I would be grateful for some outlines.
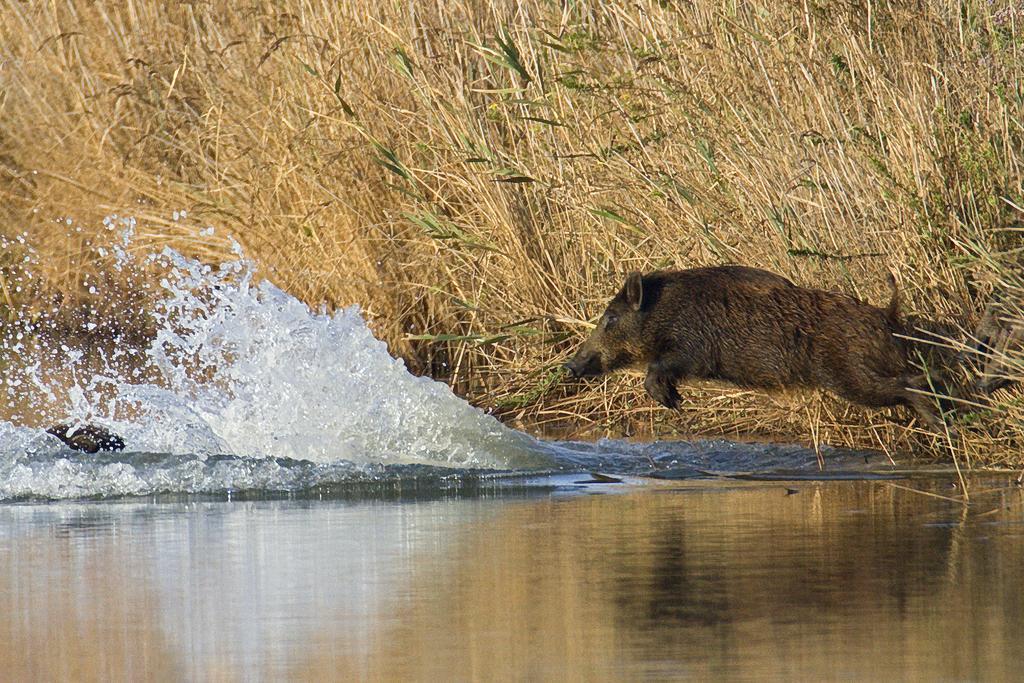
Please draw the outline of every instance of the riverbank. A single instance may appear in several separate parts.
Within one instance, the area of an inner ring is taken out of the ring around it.
[[[105,320],[144,339],[145,308],[159,292],[160,273],[126,275],[111,268],[111,246],[121,238],[102,223],[110,213],[138,218],[133,251],[173,246],[213,264],[232,258],[235,239],[271,281],[314,307],[360,304],[374,331],[414,372],[444,379],[461,395],[513,425],[573,424],[593,435],[751,435],[946,458],[951,448],[967,463],[1018,464],[1024,440],[1024,404],[1019,390],[1003,390],[970,412],[952,445],[915,427],[904,412],[865,411],[817,394],[767,395],[724,387],[688,387],[684,409],[672,414],[650,403],[637,380],[619,377],[591,386],[563,382],[558,367],[628,271],[734,262],[769,268],[803,285],[839,289],[877,304],[888,300],[887,273],[896,273],[908,312],[971,334],[994,296],[1007,300],[1006,317],[1022,322],[1020,260],[1024,102],[1018,9],[977,1],[953,8],[829,7],[772,3],[729,9],[712,2],[559,8],[546,3],[379,4],[286,2],[236,9],[146,2],[111,8],[90,4],[30,5],[4,0],[0,20],[0,232],[6,237],[0,294],[7,319],[58,306],[72,333]],[[1022,351],[1011,346],[1002,365],[1024,376]],[[21,278],[26,255],[32,262],[31,284]]]

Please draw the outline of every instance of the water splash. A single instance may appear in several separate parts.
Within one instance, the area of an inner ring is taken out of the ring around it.
[[[454,395],[448,385],[411,374],[369,330],[356,305],[330,314],[313,310],[267,281],[257,281],[254,267],[236,246],[236,259],[215,267],[187,258],[170,248],[142,258],[129,251],[136,222],[122,220],[123,238],[113,249],[116,269],[161,269],[161,296],[151,315],[157,333],[149,346],[128,366],[117,350],[98,372],[75,374],[66,411],[72,418],[97,422],[124,436],[130,450],[165,454],[174,465],[155,469],[152,462],[71,460],[57,441],[39,431],[0,422],[0,497],[140,494],[160,490],[215,490],[248,484],[292,486],[295,470],[283,471],[281,461],[306,461],[329,468],[315,476],[344,476],[354,467],[387,464],[421,464],[508,469],[546,462],[541,445],[529,436],[514,431]],[[7,372],[8,393],[27,383],[52,400],[57,394],[34,361],[27,359],[21,367]],[[212,455],[237,456],[215,473],[205,462]],[[82,351],[65,346],[60,349],[73,368]]]
[[[147,449],[168,452],[215,452],[249,456],[273,455],[318,461],[442,463],[507,467],[520,463],[532,440],[509,429],[454,395],[446,384],[410,374],[402,361],[389,355],[385,344],[374,337],[355,306],[330,314],[317,313],[267,281],[253,283],[253,266],[242,258],[213,269],[167,249],[161,254],[174,275],[161,283],[168,294],[156,311],[158,333],[147,355],[164,380],[163,385],[121,383],[118,388],[123,400],[137,403],[146,418],[122,426],[127,438]]]

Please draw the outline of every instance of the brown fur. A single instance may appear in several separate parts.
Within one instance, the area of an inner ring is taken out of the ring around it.
[[[927,389],[927,382],[910,366],[907,343],[896,335],[905,333],[899,319],[897,291],[885,311],[842,293],[798,287],[785,278],[766,271],[740,266],[723,266],[676,271],[661,271],[643,275],[633,272],[608,306],[593,333],[566,367],[575,376],[597,375],[630,366],[646,368],[645,388],[655,401],[674,409],[681,400],[676,385],[686,380],[720,380],[744,387],[768,389],[798,386],[822,388],[855,403],[870,407],[905,405],[913,408],[930,427],[940,429],[943,424],[931,400],[911,389]]]

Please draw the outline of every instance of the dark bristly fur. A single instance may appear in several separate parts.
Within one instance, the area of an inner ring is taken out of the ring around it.
[[[611,301],[593,333],[566,367],[575,376],[593,376],[627,367],[646,368],[645,387],[652,398],[668,408],[675,408],[681,399],[676,385],[686,380],[720,380],[744,387],[767,389],[797,386],[823,388],[855,403],[870,407],[909,405],[932,429],[941,430],[944,425],[931,398],[916,392],[929,389],[927,381],[912,367],[899,316],[898,292],[884,310],[841,293],[800,287],[773,273],[738,265],[629,275],[624,286]]]

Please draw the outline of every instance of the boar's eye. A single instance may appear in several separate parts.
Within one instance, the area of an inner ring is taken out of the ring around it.
[[[614,325],[618,320],[618,315],[610,313],[606,315],[605,322],[606,327],[610,327]]]

